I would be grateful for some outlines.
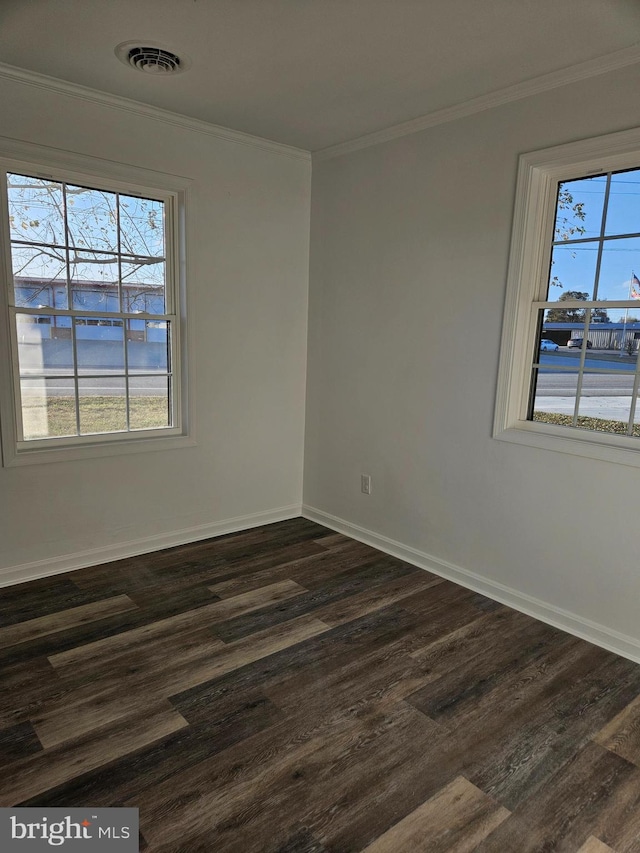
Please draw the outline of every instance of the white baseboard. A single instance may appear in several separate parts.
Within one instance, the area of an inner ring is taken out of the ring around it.
[[[0,588],[58,574],[186,544],[301,516],[301,505],[292,505],[275,509],[232,518],[208,524],[191,527],[117,544],[18,565],[0,569]]]
[[[306,518],[371,546],[381,551],[475,591],[568,633],[636,662],[640,663],[640,640],[617,631],[470,571],[362,527],[307,505],[302,506],[302,515]]]

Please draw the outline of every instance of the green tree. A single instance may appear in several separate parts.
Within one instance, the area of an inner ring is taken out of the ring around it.
[[[569,322],[571,323],[584,322],[585,316],[585,309],[573,308],[564,308],[558,307],[549,310],[547,316],[547,322]],[[588,300],[589,296],[588,292],[572,291],[567,291],[560,296],[558,302],[575,301],[584,301]]]

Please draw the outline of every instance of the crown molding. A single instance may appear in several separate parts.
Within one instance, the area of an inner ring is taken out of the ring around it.
[[[313,152],[227,128],[120,96],[111,94],[0,62],[0,79],[6,79],[142,116],[177,127],[208,135],[237,144],[246,145],[295,159],[318,162],[330,159],[412,134],[566,85],[640,63],[640,43],[627,48],[527,80],[522,82],[366,135]]]
[[[146,104],[124,97],[111,94],[0,62],[0,79],[5,79],[75,98],[140,116],[194,132],[203,133],[228,142],[252,147],[295,159],[310,161],[312,156],[308,151],[242,132],[230,129]]]
[[[524,81],[461,103],[432,112],[422,116],[358,138],[313,152],[313,161],[317,162],[335,158],[355,151],[380,144],[456,120],[515,101],[586,79],[608,73],[632,65],[640,63],[640,43],[630,47]]]

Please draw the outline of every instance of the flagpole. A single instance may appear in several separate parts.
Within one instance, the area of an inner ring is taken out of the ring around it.
[[[640,283],[635,274],[633,269],[630,277],[628,298],[629,300],[633,298],[640,299],[640,293],[635,288],[635,282]],[[623,357],[625,351],[624,342],[626,335],[626,328],[628,320],[628,313],[629,309],[628,306],[625,310],[625,315],[623,324],[622,337],[620,345],[620,357]]]
[[[620,345],[620,358],[624,357],[624,353],[625,351],[624,346],[624,342],[626,335],[626,329],[628,317],[628,306],[625,310],[625,315],[624,317],[622,335]],[[629,298],[631,298],[631,286],[630,284]]]

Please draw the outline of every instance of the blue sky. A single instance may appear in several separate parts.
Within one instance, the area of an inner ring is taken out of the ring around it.
[[[584,228],[584,234],[573,234],[572,239],[555,246],[553,252],[550,279],[558,278],[563,288],[550,284],[548,298],[554,301],[569,289],[587,292],[590,299],[620,300],[629,298],[629,287],[632,271],[640,278],[640,237],[622,236],[640,232],[640,169],[612,174],[604,236],[615,238],[604,243],[599,280],[596,287],[596,267],[598,252],[598,242],[574,242],[581,239],[598,237],[601,229],[606,183],[606,175],[562,183],[561,189],[570,192],[574,205],[581,202],[585,215],[584,221],[574,215],[570,209],[559,210],[556,226],[565,232],[574,227]]]
[[[162,201],[120,194],[119,199],[114,192],[98,190],[69,184],[67,188],[67,223],[69,235],[71,291],[76,283],[99,281],[117,283],[120,270],[124,284],[164,285],[164,205]],[[13,269],[15,277],[36,278],[57,281],[66,286],[67,273],[65,248],[66,235],[62,184],[53,180],[8,174],[8,191],[11,225]],[[117,254],[119,250],[131,257],[123,257],[119,268]],[[66,293],[63,301],[54,307],[67,308]],[[118,236],[118,215],[121,232]],[[149,261],[158,258],[154,264]]]

